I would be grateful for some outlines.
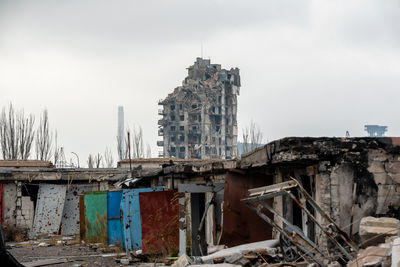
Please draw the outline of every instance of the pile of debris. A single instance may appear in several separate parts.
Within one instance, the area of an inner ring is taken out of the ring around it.
[[[214,252],[206,256],[198,257],[190,257],[185,254],[180,257],[172,266],[174,267],[199,266],[211,265],[216,266],[267,266],[274,265],[307,266],[312,263],[322,266],[347,266],[351,267],[372,266],[397,266],[400,262],[400,221],[394,218],[383,218],[366,217],[360,221],[360,243],[358,247],[362,248],[357,252],[353,250],[351,254],[352,260],[347,262],[337,261],[332,257],[321,258],[315,260],[310,256],[297,253],[292,254],[292,261],[287,261],[287,257],[284,256],[284,245],[281,240],[269,240],[241,245],[229,248],[220,245],[215,247]]]

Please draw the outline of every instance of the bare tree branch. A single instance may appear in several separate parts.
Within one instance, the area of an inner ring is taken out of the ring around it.
[[[49,122],[47,109],[46,108],[43,112],[42,116],[40,118],[40,123],[38,129],[36,133],[36,156],[38,160],[50,160],[52,148],[52,135],[50,134],[49,127]]]
[[[13,105],[10,103],[8,110],[8,113],[4,107],[3,108],[0,117],[0,139],[1,153],[4,159],[21,159],[25,160],[29,158],[32,147],[34,136],[34,117],[31,113],[28,117],[25,117],[23,110],[21,111],[15,112]]]
[[[54,165],[57,166],[57,165],[61,159],[62,148],[60,146],[59,148],[58,141],[58,134],[56,129],[55,134],[55,144],[53,157],[54,161]]]
[[[93,167],[94,169],[94,159],[92,155],[90,154],[89,154],[87,162],[88,166],[88,168],[92,169]]]
[[[246,153],[251,151],[261,145],[262,143],[263,134],[260,129],[258,125],[252,121],[251,120],[250,127],[246,127],[243,131],[243,153]]]
[[[24,114],[22,111],[17,117],[17,123],[18,125],[17,129],[19,142],[19,154],[21,159],[26,160],[30,157],[30,153],[32,148],[32,144],[34,139],[35,134],[34,127],[34,122],[35,120],[33,115],[32,114],[25,118]]]
[[[139,130],[137,131],[135,126],[134,130],[133,143],[134,158],[144,158],[144,152],[143,137],[142,130],[141,126],[139,126]]]
[[[111,151],[107,146],[104,153],[104,157],[105,167],[110,168],[112,168],[114,164],[114,161],[113,156]]]
[[[148,142],[146,145],[146,156],[147,158],[151,158],[152,156],[151,152],[151,148]]]
[[[100,153],[99,153],[94,157],[94,161],[96,168],[100,168],[100,167],[102,164],[102,157]]]
[[[123,150],[124,146],[120,145],[124,142],[126,143],[126,139],[125,141],[123,137],[121,139],[118,135],[117,138],[117,146],[118,156],[119,160],[122,160],[127,158],[126,150],[127,151],[126,147],[125,146],[125,150]]]

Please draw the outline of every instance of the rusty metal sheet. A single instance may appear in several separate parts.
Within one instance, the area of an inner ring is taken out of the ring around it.
[[[90,243],[107,243],[107,195],[105,191],[94,191],[84,193],[84,213],[85,219],[84,228],[85,226],[84,238],[85,242]]]
[[[162,187],[148,188],[125,189],[122,196],[121,205],[120,205],[123,218],[123,234],[123,248],[128,251],[140,249],[142,246],[142,234],[140,212],[139,197],[139,193],[142,192],[160,191],[165,188],[161,186]]]
[[[226,245],[230,247],[248,243],[256,242],[266,240],[272,238],[272,227],[251,210],[251,209],[240,200],[249,196],[248,189],[270,185],[273,184],[272,177],[261,173],[240,174],[235,172],[229,172],[226,174],[224,195],[223,214],[223,223],[220,244]],[[273,200],[266,201],[271,205]]]
[[[85,192],[92,191],[93,185],[85,184],[72,184],[67,189],[62,218],[61,224],[62,226],[62,235],[76,235],[80,233],[80,220],[79,215],[80,217],[79,204],[79,196]]]
[[[33,227],[30,236],[32,238],[42,236],[50,235],[59,233],[60,226],[64,204],[66,193],[66,185],[58,184],[40,184],[38,194],[36,205]]]
[[[169,255],[177,253],[179,249],[179,204],[178,206],[179,193],[176,191],[169,190],[171,191],[163,191],[143,193],[139,193],[139,197],[142,229],[142,251],[146,254],[160,254]]]

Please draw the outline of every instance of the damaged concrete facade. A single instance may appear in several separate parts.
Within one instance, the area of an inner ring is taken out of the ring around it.
[[[238,164],[238,169],[242,172],[241,176],[245,179],[256,174],[264,176],[265,186],[281,183],[293,179],[297,180],[322,209],[340,228],[353,237],[355,241],[359,241],[359,224],[361,219],[367,216],[400,218],[400,193],[397,189],[400,184],[400,138],[285,138],[270,143],[243,156]],[[274,197],[272,205],[276,211],[284,216],[288,221],[302,230],[306,236],[326,251],[329,247],[326,235],[311,222],[299,205],[286,196]],[[329,222],[315,212],[316,219],[323,226],[328,228]],[[278,233],[273,231],[272,236],[277,237]]]
[[[34,238],[44,235],[51,235],[58,234],[61,226],[61,233],[67,235],[74,235],[79,234],[79,210],[78,205],[79,199],[79,195],[85,192],[101,190],[107,190],[113,188],[113,184],[129,174],[129,170],[123,169],[63,169],[55,168],[50,162],[36,161],[0,161],[0,197],[1,201],[0,224],[4,227],[7,238],[16,238],[9,236],[17,233],[22,238]]]
[[[237,146],[237,97],[240,92],[240,77],[238,68],[228,70],[222,69],[220,64],[211,64],[209,59],[197,58],[195,63],[188,68],[188,75],[180,86],[159,103],[164,108],[159,110],[159,115],[163,118],[158,121],[159,127],[159,136],[163,136],[163,140],[156,143],[164,149],[160,156],[168,158],[172,157],[181,158],[195,158],[199,159],[216,158],[229,159],[236,156]]]

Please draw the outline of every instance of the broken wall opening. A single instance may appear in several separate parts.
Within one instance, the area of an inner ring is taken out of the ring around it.
[[[254,169],[250,171],[230,171],[226,174],[224,194],[223,213],[223,221],[221,238],[219,242],[220,245],[226,245],[229,247],[249,243],[271,239],[272,237],[272,227],[251,210],[245,203],[241,202],[241,199],[249,196],[248,189],[269,185],[273,184],[273,175],[267,174],[265,168]],[[273,218],[272,214],[271,214],[266,211],[271,218]],[[272,199],[268,201],[272,205],[273,201]]]

